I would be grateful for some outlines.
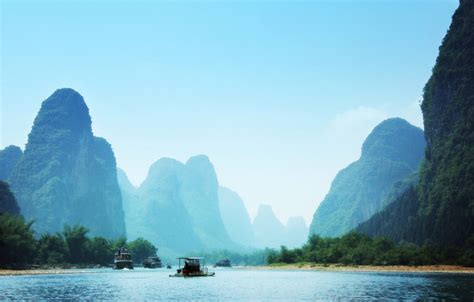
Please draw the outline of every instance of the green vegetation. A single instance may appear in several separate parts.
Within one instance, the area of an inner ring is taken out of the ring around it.
[[[63,266],[76,265],[82,266],[97,265],[107,266],[113,262],[113,257],[116,250],[121,247],[127,247],[131,252],[136,263],[140,263],[147,257],[156,255],[157,249],[148,241],[142,238],[127,243],[126,238],[121,238],[113,240],[108,240],[102,237],[88,237],[88,229],[80,225],[70,226],[65,226],[63,232],[54,234],[43,234],[36,240],[32,228],[33,222],[26,223],[21,216],[14,216],[7,214],[1,214],[0,219],[0,267],[20,268],[35,264],[38,265],[59,265]]]
[[[444,264],[452,264],[468,266],[474,266],[474,236],[467,242],[465,248],[440,247],[429,245],[418,246],[413,244],[406,243],[396,244],[392,240],[382,237],[373,238],[356,232],[351,232],[341,237],[335,238],[323,238],[313,234],[302,248],[289,249],[284,246],[278,252],[274,251],[268,254],[268,264],[283,263],[291,264],[294,263],[307,262],[319,264],[369,265],[421,265]]]
[[[461,0],[460,5],[453,17],[450,28],[444,39],[431,77],[424,88],[422,107],[427,143],[425,158],[420,173],[420,180],[414,187],[409,189],[383,211],[361,225],[357,230],[371,236],[387,236],[396,241],[407,241],[419,244],[434,244],[442,246],[455,246],[462,250],[470,246],[472,255],[472,239],[474,235],[474,87],[474,36],[471,31],[474,26],[474,1]]]
[[[61,231],[64,225],[80,223],[90,229],[91,234],[114,238],[125,235],[125,226],[122,208],[122,199],[116,178],[116,160],[111,146],[105,139],[94,137],[91,127],[91,119],[88,108],[81,95],[71,89],[58,89],[43,102],[32,127],[24,153],[18,148],[10,148],[18,159],[14,166],[10,164],[8,181],[21,209],[21,214],[28,220],[35,220],[33,227],[37,233],[55,233]],[[12,156],[6,156],[6,149],[0,155],[0,171],[3,167],[2,158],[6,157],[10,160]]]
[[[7,214],[0,214],[0,265],[5,265],[9,264],[15,266],[22,263],[28,263],[33,257],[35,253],[36,244],[31,227],[33,222],[25,223],[24,219],[20,216],[14,216]]]
[[[157,249],[155,246],[148,241],[142,238],[137,238],[137,239],[129,243],[128,246],[129,249],[132,253],[134,258],[138,261],[143,262],[147,257],[156,255]]]
[[[20,213],[20,210],[17,203],[16,199],[10,190],[8,183],[4,182],[0,180],[0,214],[5,213],[7,213],[15,215]]]
[[[419,213],[423,231],[421,235],[434,241],[449,244],[462,245],[466,239],[474,235],[474,84],[474,36],[471,31],[474,26],[474,1],[461,1],[459,8],[455,13],[449,30],[443,41],[438,58],[431,77],[424,89],[422,108],[428,144],[426,154],[426,159],[421,172],[419,197],[420,205]]]
[[[418,171],[425,150],[425,140],[422,130],[399,118],[392,118],[384,121],[374,128],[363,144],[360,159],[352,163],[347,167],[339,172],[332,183],[329,192],[321,203],[314,215],[309,233],[330,237],[340,236],[350,231],[384,208],[389,200],[394,198],[404,186],[401,181]]]
[[[1,150],[0,151],[0,180],[7,181],[11,173],[23,154],[22,150],[18,147],[13,145],[11,145]]]

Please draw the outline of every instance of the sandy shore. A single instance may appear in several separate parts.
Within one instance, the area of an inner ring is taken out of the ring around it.
[[[0,269],[0,276],[22,275],[35,275],[56,274],[69,274],[86,273],[90,273],[92,272],[80,269],[34,269],[16,270],[4,269]]]
[[[325,271],[358,272],[404,272],[427,273],[453,273],[474,274],[474,267],[467,267],[448,265],[411,266],[354,266],[332,265],[322,265],[306,263],[300,264],[281,264],[265,266],[250,266],[240,267],[245,269],[266,270],[304,270]]]

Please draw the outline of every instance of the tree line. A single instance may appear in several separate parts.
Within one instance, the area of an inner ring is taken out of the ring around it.
[[[337,238],[323,238],[314,234],[308,239],[307,243],[300,248],[289,249],[283,245],[279,251],[272,251],[268,254],[267,261],[270,264],[283,263],[289,264],[303,262],[322,264],[367,265],[435,265],[444,264],[470,266],[474,266],[474,236],[471,236],[463,247],[446,247],[434,245],[427,243],[421,246],[409,243],[396,243],[389,239],[382,237],[371,237],[356,232],[352,232]]]
[[[77,266],[94,265],[106,266],[112,264],[115,251],[121,247],[125,247],[131,251],[134,262],[140,263],[147,257],[152,256],[156,256],[157,248],[147,240],[140,238],[130,242],[125,238],[120,238],[111,240],[98,236],[92,237],[88,236],[89,230],[81,225],[65,226],[62,232],[51,234],[42,234],[37,238],[32,228],[33,222],[25,222],[22,216],[18,215],[0,214],[0,267],[20,268],[32,265],[73,265]]]

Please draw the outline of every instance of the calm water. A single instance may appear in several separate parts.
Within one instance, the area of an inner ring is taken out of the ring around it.
[[[225,269],[215,269],[216,277],[185,279],[168,277],[171,271],[163,269],[149,270],[139,268],[132,271],[115,271],[108,269],[90,270],[90,273],[85,273],[58,275],[14,276],[0,277],[0,299],[92,299],[149,300],[162,299],[185,300],[324,300],[342,298],[365,299],[458,299],[472,301],[474,297],[474,277],[465,275],[426,274],[408,273],[368,273],[255,270]]]

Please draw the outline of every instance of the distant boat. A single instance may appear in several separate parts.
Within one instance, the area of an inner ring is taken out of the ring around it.
[[[154,257],[150,257],[146,258],[143,262],[143,267],[148,268],[160,268],[162,267],[162,263],[160,258],[156,256]]]
[[[132,255],[126,248],[122,247],[117,250],[114,257],[114,269],[125,269],[123,268],[129,269],[133,269],[133,266]]]
[[[166,268],[168,269],[172,269],[172,266],[169,264],[167,264]]]
[[[215,263],[214,267],[232,267],[231,262],[229,259],[223,259],[219,260],[219,261]]]
[[[178,257],[179,262],[177,272],[169,277],[206,277],[215,276],[215,272],[208,272],[207,267],[201,267],[204,262],[204,258],[200,257]],[[182,260],[184,263],[184,265],[181,269],[181,264]]]
[[[218,261],[217,261],[215,265],[214,263],[214,267],[232,267],[232,264],[231,264],[229,259],[222,259]]]

